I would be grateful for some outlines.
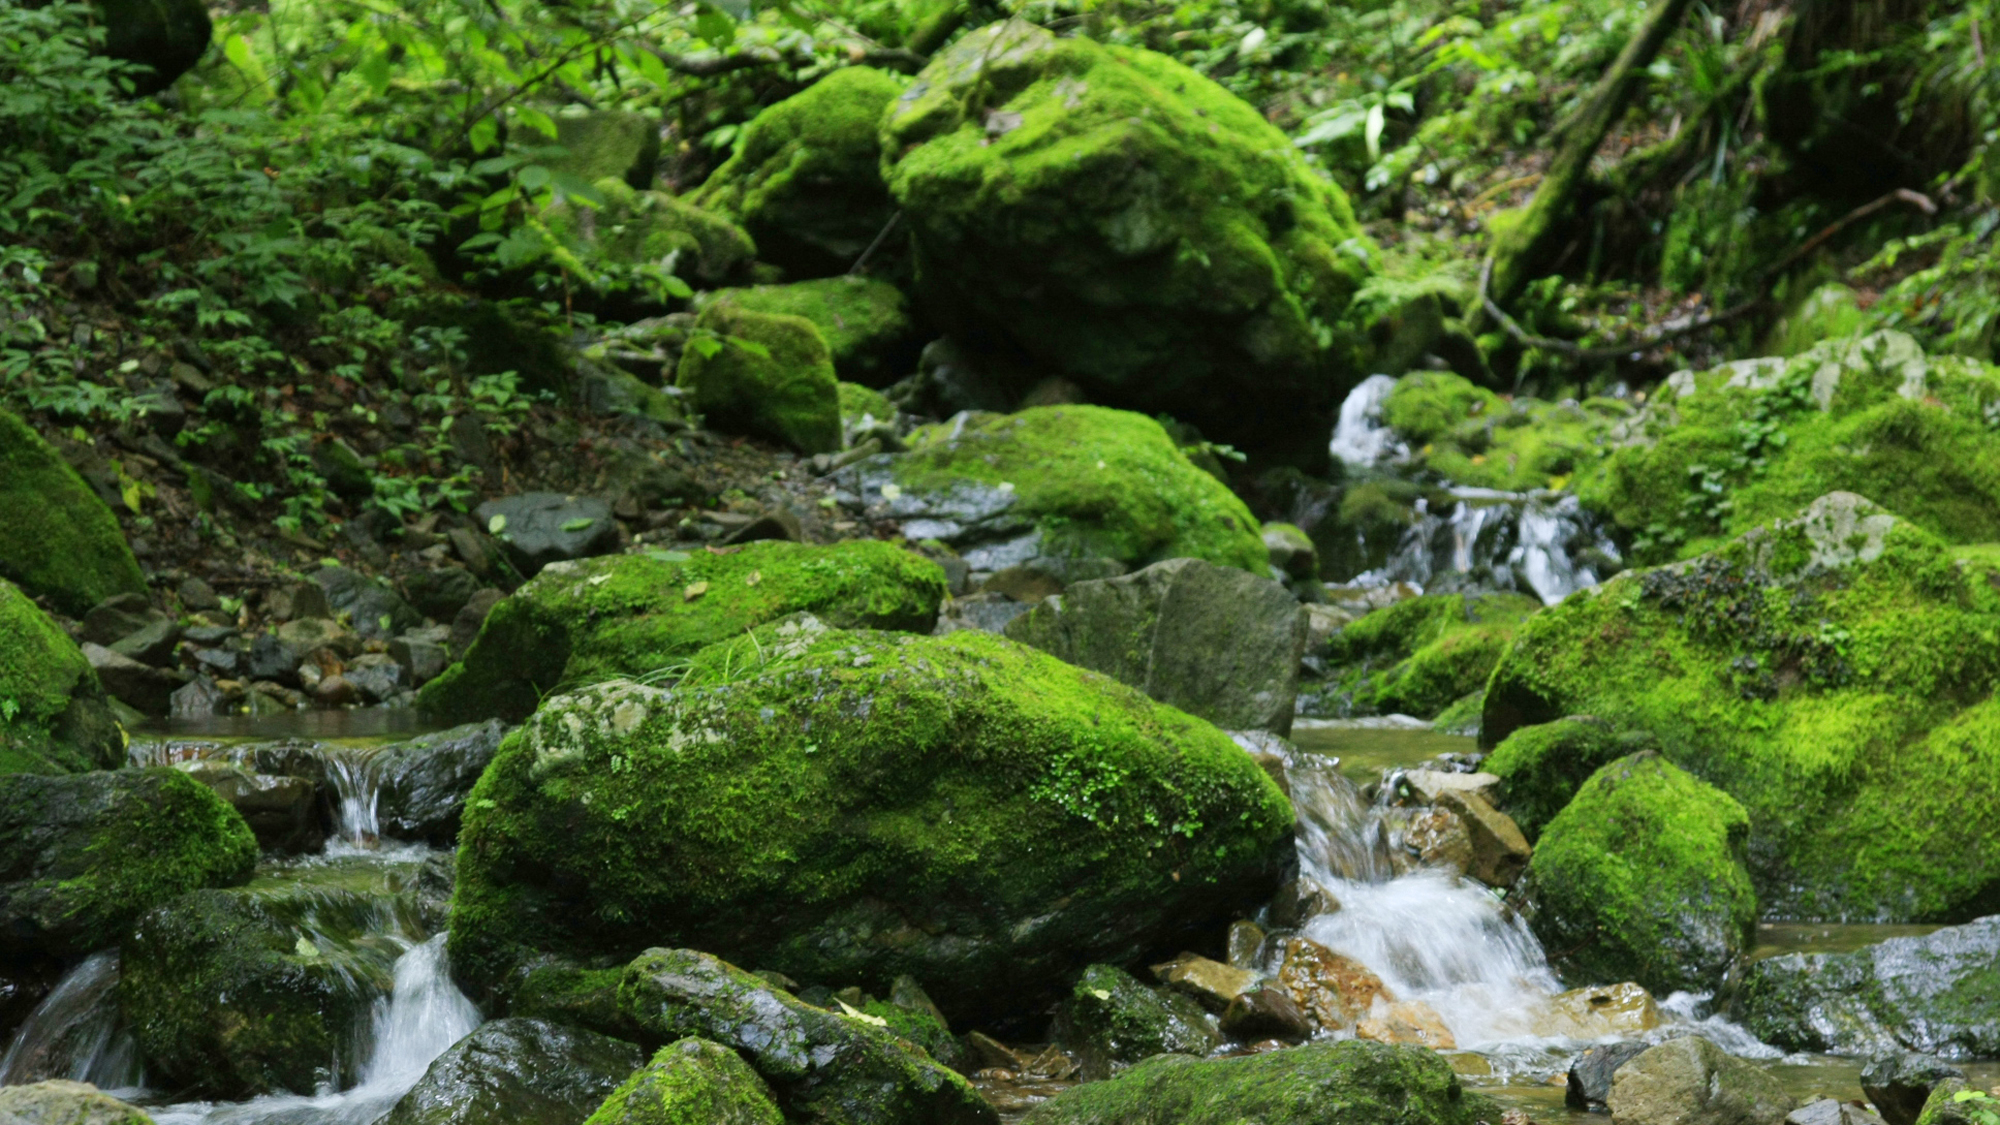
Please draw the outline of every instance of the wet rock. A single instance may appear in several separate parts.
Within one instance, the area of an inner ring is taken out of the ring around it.
[[[1189,558],[1157,563],[1129,576],[1077,583],[1008,624],[1007,636],[1131,685],[1158,699],[1228,729],[1267,729],[1283,735],[1291,729],[1299,663],[1306,639],[1306,616],[1296,600],[1277,583],[1239,570]]]
[[[1501,779],[1494,774],[1485,772],[1464,773],[1431,769],[1415,769],[1402,772],[1402,781],[1419,801],[1429,804],[1437,804],[1447,792],[1467,793],[1491,803],[1495,790]]]
[[[1476,793],[1464,790],[1447,790],[1438,797],[1439,805],[1457,816],[1466,829],[1471,845],[1471,858],[1465,873],[1488,885],[1499,888],[1511,887],[1526,869],[1531,857],[1531,848],[1511,818],[1495,809]]]
[[[251,642],[245,658],[245,673],[254,680],[296,683],[299,656],[274,633],[259,633]]]
[[[1614,985],[1580,988],[1557,995],[1548,1002],[1546,1013],[1538,1018],[1535,1033],[1546,1036],[1558,1036],[1581,1040],[1593,1040],[1616,1036],[1633,1036],[1656,1028],[1661,1022],[1659,1010],[1652,994],[1636,983],[1626,982]]]
[[[380,1125],[578,1125],[645,1061],[644,1053],[634,1044],[597,1033],[533,1019],[508,1018],[487,1022],[439,1056],[382,1121]]]
[[[81,650],[107,694],[147,716],[165,716],[170,710],[172,693],[186,682],[186,674],[149,666],[87,641]]]
[[[1180,993],[1155,991],[1116,967],[1099,964],[1087,968],[1073,989],[1063,1011],[1059,1040],[1080,1058],[1085,1081],[1108,1078],[1115,1065],[1130,1064],[1159,1053],[1205,1055],[1221,1041],[1210,1018],[1195,1001]]]
[[[481,580],[463,567],[449,566],[414,572],[404,578],[403,585],[411,604],[428,619],[449,623],[482,587]]]
[[[124,594],[147,600],[147,582],[112,513],[54,447],[12,412],[0,411],[0,578],[16,583],[32,597],[47,596],[63,614],[84,614],[106,600]],[[106,645],[131,630],[125,628],[112,635],[86,638]],[[123,32],[112,20],[111,43],[118,43]]]
[[[1446,868],[1461,873],[1468,872],[1474,861],[1474,847],[1471,836],[1463,819],[1447,809],[1433,807],[1419,810],[1412,815],[1403,833],[1405,846],[1425,865]]]
[[[343,674],[334,674],[323,677],[312,689],[314,701],[319,706],[329,708],[351,707],[361,705],[366,698],[358,685]]]
[[[414,687],[426,683],[435,678],[449,665],[449,654],[443,645],[407,636],[390,641],[389,654],[403,669],[405,682]]]
[[[385,583],[345,567],[322,567],[313,577],[335,613],[347,615],[354,631],[362,638],[386,640],[422,623],[422,616]]]
[[[62,1080],[49,1080],[31,1084],[0,1087],[0,1121],[23,1125],[152,1125],[152,1118],[141,1110],[103,1092],[90,1083]]]
[[[1797,1104],[1778,1081],[1753,1064],[1729,1055],[1706,1038],[1686,1035],[1648,1049],[1616,1068],[1607,1102],[1614,1125],[1778,1125]]]
[[[169,616],[154,605],[149,595],[139,592],[126,592],[109,597],[93,606],[82,616],[80,636],[83,640],[108,646],[119,639],[160,621],[170,620]]]
[[[455,842],[466,797],[492,758],[509,727],[497,719],[483,723],[469,724],[386,747],[369,760],[369,768],[379,779],[377,819],[383,833],[393,837],[426,841],[444,847]]]
[[[742,1057],[728,1048],[701,1038],[686,1038],[663,1047],[650,1062],[629,1077],[584,1123],[588,1125],[695,1125],[785,1125],[770,1089]]]
[[[10,958],[39,956],[76,957],[115,944],[139,914],[184,891],[242,881],[256,859],[256,841],[240,816],[203,785],[171,769],[100,771],[68,776],[0,775],[0,951]]]
[[[1785,1125],[1884,1125],[1884,1119],[1857,1104],[1843,1102],[1833,1098],[1822,1097],[1799,1107],[1787,1115],[1784,1120]]]
[[[450,651],[455,654],[464,654],[476,639],[488,615],[506,597],[500,590],[488,588],[475,593],[452,619],[449,640]]]
[[[1286,939],[1282,949],[1278,981],[1322,1030],[1349,1029],[1371,1012],[1378,998],[1390,1003],[1396,999],[1379,976],[1356,961],[1308,939],[1296,937]]]
[[[961,1076],[902,1046],[894,1036],[869,1022],[809,1006],[752,975],[708,955],[684,950],[652,949],[626,967],[619,991],[621,1007],[650,1034],[671,1040],[694,1035],[739,1051],[774,1091],[789,1121],[851,1125],[895,1125],[912,1120],[942,1125],[997,1125],[995,1111]]]
[[[1271,1039],[1294,1043],[1301,1042],[1310,1037],[1314,1029],[1312,1021],[1285,990],[1268,985],[1261,985],[1233,998],[1222,1014],[1220,1024],[1222,1032],[1240,1042],[1255,1042]],[[1203,1054],[1207,1051],[1183,1053]]]
[[[753,312],[723,304],[711,304],[701,315],[696,326],[724,337],[720,348],[711,352],[693,346],[684,350],[674,380],[710,425],[724,432],[750,434],[786,444],[806,455],[831,452],[840,449],[841,427],[837,379],[826,343],[812,323],[803,317]]]
[[[1624,1041],[1588,1048],[1573,1061],[1567,1073],[1565,1104],[1574,1110],[1590,1112],[1608,1112],[1607,1104],[1615,1074],[1618,1068],[1649,1049],[1651,1044],[1641,1041]]]
[[[550,563],[606,555],[619,550],[619,533],[608,504],[599,499],[546,492],[532,492],[485,502],[475,510],[475,516],[503,546],[513,564],[523,575],[534,576]]]
[[[107,647],[123,656],[146,664],[159,665],[169,663],[183,630],[176,621],[162,617],[122,637]]]
[[[1443,1050],[1456,1049],[1457,1043],[1438,1012],[1425,1002],[1416,1000],[1394,1001],[1381,1000],[1374,1004],[1369,1014],[1356,1022],[1355,1033],[1357,1038],[1401,1045]]]
[[[407,683],[403,666],[393,656],[382,653],[367,653],[357,658],[348,665],[342,674],[366,701],[376,703],[384,702],[403,690]]]
[[[1919,937],[1893,938],[1848,954],[1788,954],[1761,960],[1748,967],[1730,995],[1730,1011],[1755,1035],[1785,1049],[1855,1054],[1915,1051],[1964,1058],[2000,1055],[2000,1020],[1992,1003],[2000,984],[2000,916],[1993,916]]]
[[[0,699],[12,701],[13,711],[0,726],[0,774],[13,771],[58,772],[116,767],[124,758],[124,738],[88,658],[59,626],[13,585],[0,579]]]
[[[1351,1125],[1358,1122],[1395,1122],[1401,1125],[1460,1125],[1500,1121],[1499,1107],[1485,1097],[1464,1089],[1448,1063],[1436,1052],[1360,1040],[1310,1043],[1295,1049],[1213,1060],[1168,1055],[1147,1061],[1106,1082],[1080,1085],[1028,1111],[1022,1125],[1146,1125],[1166,1121],[1179,1125],[1231,1125],[1251,1121],[1303,1125]]]
[[[475,984],[503,979],[527,950],[605,957],[666,937],[811,982],[918,978],[953,1021],[978,1022],[1051,998],[1091,961],[1129,961],[1179,935],[1222,924],[1267,893],[1291,847],[1292,810],[1273,784],[1223,733],[1115,683],[1001,639],[970,631],[943,638],[830,628],[803,614],[697,653],[674,690],[616,681],[551,698],[500,748],[465,813],[451,947],[456,972]],[[1076,779],[1117,776],[1117,785],[1088,798]]]
[[[235,679],[240,673],[241,656],[236,650],[228,648],[196,649],[190,653],[195,671],[222,679]]]
[[[255,836],[261,849],[304,854],[318,851],[325,839],[319,817],[318,788],[310,779],[259,774],[213,759],[199,759],[178,764],[174,767],[204,785],[238,812]]]
[[[1236,998],[1255,985],[1257,978],[1255,973],[1189,953],[1184,953],[1172,961],[1152,966],[1150,971],[1168,989],[1192,998],[1211,1011],[1220,1013]]]
[[[1284,884],[1270,902],[1270,923],[1280,929],[1296,929],[1314,916],[1337,912],[1342,906],[1331,891],[1309,877],[1299,877]]]
[[[1266,939],[1265,931],[1253,921],[1239,920],[1231,923],[1227,937],[1227,963],[1238,969],[1254,969],[1257,958]]]
[[[1889,1125],[1915,1125],[1932,1091],[1948,1079],[1964,1079],[1964,1072],[1933,1055],[1900,1051],[1882,1054],[1870,1059],[1861,1074],[1861,1089]],[[1835,1122],[1830,1125],[1849,1125],[1844,1122]]]

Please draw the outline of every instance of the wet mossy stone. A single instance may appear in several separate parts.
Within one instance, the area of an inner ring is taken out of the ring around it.
[[[109,1095],[88,1083],[56,1079],[21,1085],[11,1085],[0,1089],[0,1120],[12,1125],[153,1125],[152,1118],[144,1111]]]
[[[1499,1121],[1499,1107],[1488,1098],[1465,1090],[1443,1056],[1430,1050],[1356,1039],[1336,1042],[1319,1041],[1295,1048],[1233,1058],[1203,1060],[1183,1055],[1165,1055],[1146,1061],[1107,1081],[1077,1086],[1028,1111],[1022,1125],[1232,1125],[1253,1120],[1263,1125],[1461,1125]]]
[[[32,597],[48,597],[58,610],[79,618],[97,603],[120,594],[146,594],[146,580],[110,510],[51,446],[15,415],[0,409],[0,578],[15,582]]]
[[[1412,453],[1412,465],[1433,471],[1455,485],[1516,491],[1562,488],[1578,471],[1594,467],[1612,446],[1611,431],[1616,424],[1630,417],[1637,408],[1626,400],[1598,397],[1553,403],[1520,396],[1509,399],[1453,373],[1424,371],[1403,376],[1382,404],[1382,419]]]
[[[134,77],[134,92],[143,95],[159,92],[197,64],[210,46],[213,28],[207,8],[200,0],[91,0],[103,20],[106,31],[104,50],[107,55],[148,68]]]
[[[1361,335],[1348,317],[1351,296],[1372,268],[1373,251],[1341,190],[1311,168],[1285,135],[1248,104],[1192,69],[1154,52],[1056,36],[1021,20],[975,30],[936,56],[882,121],[884,175],[915,239],[919,299],[940,326],[957,335],[1000,343],[1026,356],[1035,377],[1062,376],[1106,404],[1199,419],[1212,438],[1247,448],[1310,424],[1319,456],[1325,453],[1324,415],[1361,370]]]
[[[2000,670],[2000,573],[1990,561],[1959,558],[1939,539],[1854,494],[1836,493],[1688,563],[1626,573],[1535,615],[1520,629],[1489,681],[1481,738],[1496,743],[1523,727],[1588,713],[1625,730],[1650,732],[1666,757],[1739,800],[1751,814],[1750,869],[1765,910],[1782,916],[1956,921],[1991,912],[2000,880],[2000,823],[1987,812],[2000,801],[2000,705],[1991,694]]]
[[[994,1108],[963,1078],[867,1018],[817,1008],[708,953],[654,947],[626,966],[619,990],[620,1003],[632,1019],[658,1039],[704,1038],[739,1052],[771,1088],[788,1121],[820,1125],[998,1125]]]
[[[991,635],[970,630],[940,637],[830,628],[803,614],[696,654],[675,687],[609,682],[551,699],[506,742],[467,802],[450,947],[456,975],[477,988],[496,988],[540,950],[581,961],[623,957],[665,939],[808,981],[853,982],[877,994],[908,973],[955,1023],[1019,1014],[1057,996],[1089,962],[1132,962],[1267,898],[1291,845],[1292,809],[1270,778],[1221,731],[1115,682]]]
[[[125,740],[94,670],[78,645],[16,586],[0,578],[0,773],[60,773],[114,768],[123,762]]]
[[[782,285],[767,285],[715,291],[706,298],[706,304],[730,306],[752,312],[803,317],[814,324],[826,344],[840,380],[876,388],[885,387],[915,371],[922,341],[902,290],[887,282],[860,276],[845,275]]]
[[[938,539],[957,551],[975,571],[991,572],[1041,559],[1110,559],[1132,570],[1171,558],[1195,558],[1268,576],[1268,552],[1249,508],[1223,484],[1193,465],[1154,418],[1096,406],[1035,407],[1012,415],[967,414],[911,433],[909,453],[876,455],[841,471],[835,479],[871,516],[902,521],[905,534],[913,540]]]
[[[760,540],[728,553],[654,551],[553,564],[493,609],[466,655],[420,692],[420,706],[435,715],[459,722],[498,717],[517,722],[527,716],[547,693],[615,677],[642,677],[671,670],[706,645],[740,636],[748,629],[796,612],[811,612],[839,626],[929,631],[945,593],[945,575],[935,562],[881,541],[862,540],[826,546]]]
[[[666,1045],[642,1068],[633,1074],[591,1115],[583,1125],[785,1125],[768,1086],[735,1051],[706,1039],[690,1037]]]
[[[2000,994],[2000,915],[1918,937],[1896,937],[1853,952],[1830,954],[1794,953],[1763,959],[1749,966],[1731,989],[1728,1012],[1760,1039],[1788,1050],[1860,1055],[1882,1052],[1919,1051],[1955,1059],[1988,1058],[2000,1053],[2000,1012],[1993,999]]]
[[[1079,1055],[1086,1081],[1108,1078],[1115,1065],[1133,1064],[1158,1054],[1206,1055],[1221,1042],[1221,1035],[1201,1005],[1187,995],[1150,988],[1114,965],[1089,965],[1073,988],[1060,1017],[1059,1037],[1064,1046]]]
[[[489,1021],[442,1053],[381,1121],[380,1125],[577,1125],[643,1064],[645,1057],[638,1045],[591,1031],[535,1019],[511,1018]]]
[[[748,234],[724,217],[664,192],[635,189],[617,176],[600,179],[593,185],[603,198],[602,206],[594,208],[560,202],[544,213],[542,222],[564,252],[573,255],[587,268],[593,263],[627,266],[669,266],[674,274],[696,285],[724,285],[746,274],[758,248]]]
[[[799,278],[823,277],[847,272],[889,224],[895,209],[881,176],[878,124],[905,84],[884,71],[857,65],[835,71],[798,94],[766,108],[744,128],[739,147],[690,199],[742,224],[756,240],[763,258]]]
[[[1577,984],[1632,979],[1655,993],[1716,990],[1735,959],[1751,949],[1758,904],[1742,859],[1750,820],[1740,803],[1650,751],[1613,761],[1596,771],[1542,833],[1528,867],[1526,895],[1535,904],[1530,923],[1566,981]]]
[[[73,958],[118,944],[139,914],[193,889],[239,883],[248,877],[257,855],[256,841],[241,816],[207,787],[177,770],[159,768],[47,776],[17,774],[0,776],[0,956]]]
[[[1642,732],[1622,734],[1594,717],[1574,716],[1555,722],[1520,728],[1503,740],[1481,764],[1481,769],[1502,778],[1504,797],[1500,803],[1530,841],[1567,805],[1589,776],[1613,760],[1654,746],[1654,739]]]
[[[1322,656],[1332,671],[1316,693],[1323,698],[1314,706],[1345,715],[1405,714],[1429,719],[1469,693],[1480,689],[1520,625],[1543,607],[1537,599],[1518,593],[1426,595],[1405,599],[1369,613],[1331,636]]]
[[[799,316],[753,312],[726,304],[711,304],[699,317],[696,328],[714,335],[695,337],[683,351],[675,379],[708,425],[724,432],[749,434],[780,442],[808,454],[838,451],[841,441],[838,381],[826,343],[810,320]]]

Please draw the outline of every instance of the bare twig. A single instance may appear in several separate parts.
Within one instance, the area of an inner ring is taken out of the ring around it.
[[[860,273],[867,262],[899,224],[904,212],[897,210],[890,218],[875,238],[857,259],[848,271],[850,275]]]
[[[1813,252],[1844,228],[1897,202],[1904,202],[1930,216],[1937,214],[1938,207],[1928,196],[1907,188],[1898,188],[1868,203],[1858,207],[1826,227],[1778,262],[1765,271],[1765,276],[1776,275]]]

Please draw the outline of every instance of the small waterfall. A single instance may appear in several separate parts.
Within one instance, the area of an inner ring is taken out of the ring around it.
[[[206,740],[158,739],[133,742],[127,756],[133,766],[171,766],[198,760],[221,761],[257,773],[302,777],[317,782],[332,830],[327,840],[326,855],[338,857],[372,852],[380,848],[379,799],[385,780],[375,765],[379,747],[308,742],[302,740],[250,743],[220,743]]]
[[[374,755],[366,753],[328,751],[323,756],[325,782],[332,789],[335,831],[328,844],[329,854],[373,847],[380,837],[377,807],[382,786],[380,773],[371,767]]]
[[[1512,493],[1486,489],[1453,488],[1454,506],[1444,514],[1432,513],[1424,500],[1417,501],[1418,516],[1385,566],[1357,577],[1354,584],[1368,586],[1405,581],[1436,593],[1458,588],[1530,591],[1546,604],[1554,604],[1578,589],[1594,586],[1621,566],[1619,551],[1571,493]]]
[[[123,1026],[116,999],[120,963],[116,949],[94,953],[69,971],[17,1031],[0,1064],[0,1085],[25,1084],[56,1078],[91,1083],[109,1091],[141,1086],[143,1078],[134,1042]]]
[[[1388,459],[1406,454],[1407,450],[1383,421],[1382,406],[1398,382],[1395,378],[1384,374],[1370,376],[1355,387],[1343,401],[1329,449],[1334,459],[1356,469],[1373,469]]]

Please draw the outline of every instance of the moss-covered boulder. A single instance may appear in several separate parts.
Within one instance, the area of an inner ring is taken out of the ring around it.
[[[236,883],[247,878],[258,853],[255,839],[241,816],[206,786],[171,768],[97,772],[58,777],[21,774],[0,776],[0,955],[25,959],[37,956],[72,958],[119,943],[136,918],[154,906],[194,889]]]
[[[835,476],[849,500],[872,517],[899,520],[910,539],[938,539],[956,549],[977,573],[1050,560],[1108,559],[1131,570],[1170,558],[1195,558],[1268,576],[1268,556],[1254,516],[1227,487],[1192,464],[1156,420],[1134,413],[1091,406],[1036,407],[1010,415],[970,415],[913,432],[908,453],[870,457]],[[1045,568],[1063,573],[1059,562]]]
[[[163,90],[198,63],[209,47],[214,28],[206,6],[199,0],[93,0],[93,5],[102,18],[106,33],[104,48],[106,55],[147,68],[134,77],[134,92],[143,95]]]
[[[1987,911],[2000,869],[2000,824],[1985,812],[2000,799],[2000,704],[1990,695],[2000,664],[2000,578],[1990,562],[1960,559],[1934,536],[1852,494],[1831,494],[1792,519],[1776,521],[1688,563],[1624,574],[1535,615],[1521,628],[1489,681],[1481,738],[1497,743],[1522,727],[1587,713],[1625,730],[1651,732],[1665,757],[1738,799],[1751,813],[1750,870],[1767,910],[1790,916],[1952,920]]]
[[[835,71],[801,92],[764,110],[746,126],[736,151],[691,199],[739,222],[755,237],[765,259],[802,278],[844,274],[887,226],[895,208],[882,181],[877,125],[904,85],[889,73],[858,65]]]
[[[1227,1059],[1201,1060],[1183,1055],[1168,1055],[1149,1060],[1108,1081],[1078,1086],[1028,1111],[1022,1125],[1233,1125],[1251,1120],[1267,1125],[1468,1125],[1499,1120],[1499,1107],[1486,1097],[1466,1091],[1442,1056],[1430,1050],[1357,1039],[1334,1042],[1316,1042],[1293,1049]]]
[[[562,156],[545,161],[553,170],[593,183],[606,179],[618,179],[635,189],[648,189],[655,183],[661,150],[659,120],[641,113],[612,110],[598,110],[577,114],[555,116],[556,144],[566,150]]]
[[[863,385],[844,381],[839,384],[838,395],[844,435],[852,435],[857,429],[893,422],[898,412],[892,402],[879,391]]]
[[[798,316],[752,312],[726,304],[714,304],[701,313],[696,328],[706,334],[696,336],[683,351],[675,380],[710,427],[727,432],[750,434],[781,442],[807,454],[837,451],[841,444],[841,424],[837,377],[826,344],[810,320]]]
[[[574,1125],[600,1106],[643,1062],[646,1055],[635,1044],[598,1033],[536,1019],[510,1018],[487,1022],[442,1053],[382,1120],[379,1125]]]
[[[1655,992],[1715,990],[1735,959],[1751,947],[1758,905],[1742,860],[1749,816],[1737,801],[1650,751],[1615,760],[1596,771],[1542,833],[1529,865],[1527,895],[1535,903],[1531,924],[1565,979],[1577,985],[1632,980]]]
[[[1543,607],[1537,599],[1518,593],[1428,595],[1406,599],[1369,613],[1332,635],[1318,657],[1329,671],[1319,684],[1301,687],[1308,713],[1340,717],[1400,713],[1428,719],[1482,686],[1519,626]]]
[[[123,762],[125,740],[94,670],[76,643],[13,584],[0,579],[0,775],[17,772],[56,773],[115,768]]]
[[[635,1072],[595,1110],[583,1125],[785,1125],[768,1087],[744,1059],[730,1049],[707,1039],[689,1037],[664,1046],[647,1065]]]
[[[1424,371],[1403,376],[1381,404],[1382,419],[1411,452],[1412,466],[1433,471],[1456,485],[1517,491],[1563,488],[1578,471],[1591,468],[1610,451],[1612,426],[1633,414],[1635,407],[1625,400],[1604,398],[1552,403],[1522,396],[1509,399],[1453,373]]]
[[[945,593],[945,577],[936,563],[883,542],[863,540],[826,547],[764,540],[725,553],[653,551],[552,565],[493,609],[464,658],[421,691],[420,704],[432,714],[464,722],[499,716],[517,722],[532,712],[545,694],[615,677],[644,677],[670,671],[704,646],[739,636],[756,626],[796,612],[810,612],[837,626],[929,631]]]
[[[1197,420],[1219,440],[1270,447],[1282,435],[1312,431],[1312,446],[1324,457],[1324,414],[1360,369],[1360,338],[1347,319],[1350,297],[1371,269],[1372,250],[1341,191],[1309,167],[1287,138],[1252,107],[1193,70],[1158,53],[1053,35],[1022,20],[976,30],[936,56],[882,122],[882,151],[887,182],[915,238],[919,297],[939,325],[966,338],[1002,344],[1027,356],[1034,376],[1064,375],[1105,403]]]
[[[1501,804],[1530,841],[1569,803],[1581,786],[1596,770],[1616,759],[1646,749],[1656,748],[1651,737],[1643,732],[1620,732],[1595,717],[1573,716],[1559,721],[1518,728],[1506,737],[1481,764],[1481,769],[1503,780]]]
[[[898,975],[910,974],[955,1021],[1024,1012],[1066,987],[1090,961],[1131,961],[1268,894],[1290,845],[1292,812],[1276,786],[1224,733],[1114,682],[982,632],[936,637],[834,629],[800,616],[698,654],[677,687],[612,682],[551,699],[505,744],[467,803],[450,942],[455,972],[476,986],[505,988],[514,969],[538,949],[577,958],[622,958],[654,941],[673,941],[811,982],[854,983],[881,993]]]
[[[1213,1020],[1193,998],[1180,993],[1150,988],[1114,965],[1089,965],[1072,989],[1061,1014],[1058,1030],[1061,1043],[1079,1057],[1086,1080],[1109,1078],[1114,1066],[1131,1064],[1159,1054],[1206,1055],[1222,1041]]]
[[[726,218],[662,191],[635,189],[616,175],[599,180],[593,185],[603,198],[600,208],[558,202],[542,219],[561,251],[575,256],[582,264],[599,263],[626,267],[657,266],[700,286],[726,284],[744,275],[758,250],[750,236]]]
[[[144,1111],[109,1095],[89,1083],[55,1079],[29,1084],[0,1087],[0,1119],[12,1125],[153,1125],[152,1118]]]
[[[891,283],[860,276],[845,275],[801,282],[719,290],[706,297],[707,305],[724,305],[758,313],[802,317],[812,322],[825,342],[837,374],[842,381],[883,388],[914,371],[922,341],[903,292]]]
[[[111,512],[55,450],[18,417],[0,409],[0,579],[11,580],[33,597],[47,596],[61,612],[80,617],[98,602],[119,594],[147,592],[145,578]]]

